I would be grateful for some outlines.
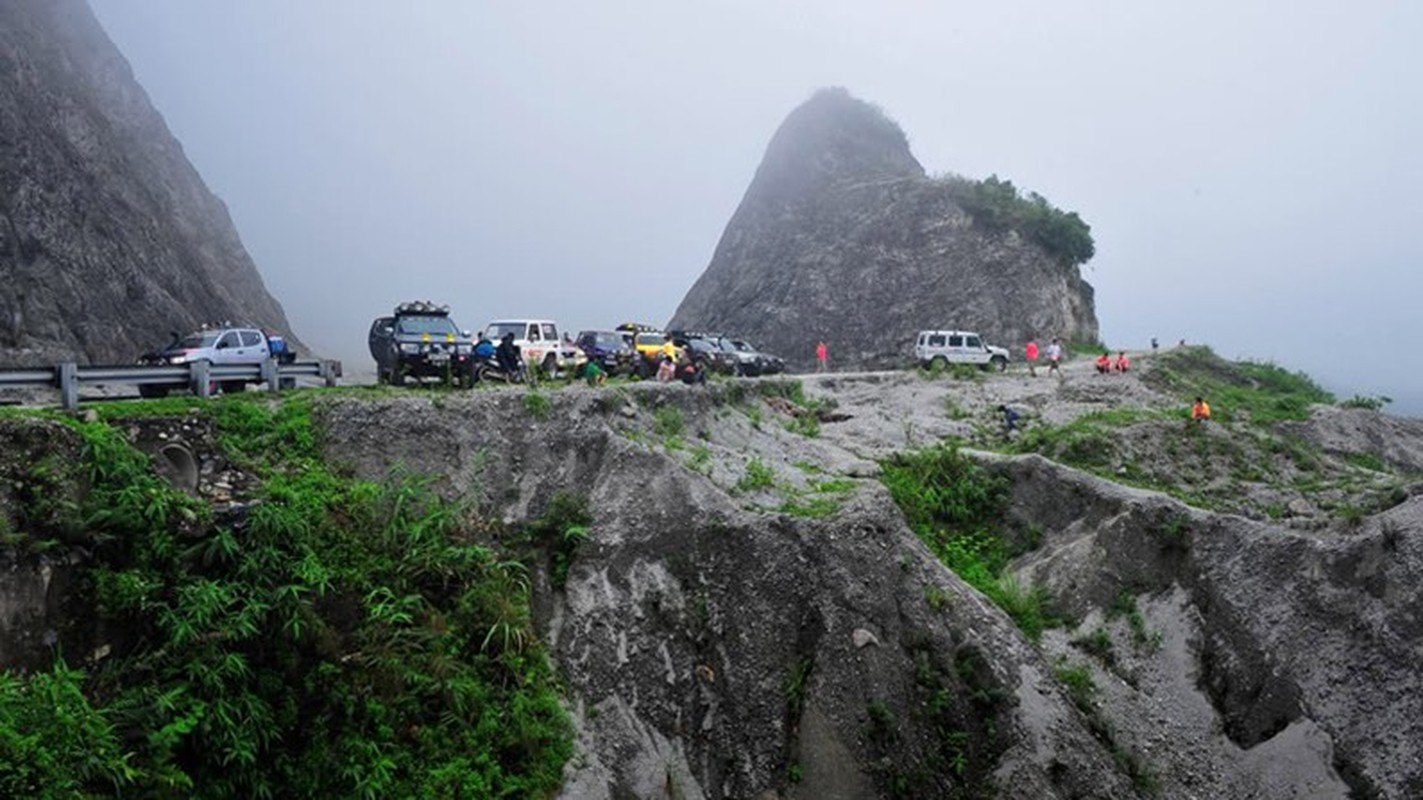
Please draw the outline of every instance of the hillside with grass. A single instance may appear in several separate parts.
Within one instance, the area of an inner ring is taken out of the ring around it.
[[[0,787],[8,796],[821,797],[1407,797],[1422,791],[1423,679],[1413,654],[1423,638],[1414,616],[1423,583],[1423,427],[1359,397],[1339,403],[1307,378],[1271,364],[1228,361],[1201,347],[1140,355],[1131,374],[1095,375],[1086,358],[1070,360],[1061,378],[965,370],[830,374],[793,379],[717,380],[705,387],[640,383],[406,391],[386,387],[113,404],[79,418],[21,409],[0,415],[0,544],[8,573],[0,604]],[[1190,426],[1186,409],[1197,394],[1212,401],[1212,421]],[[1021,430],[1004,433],[999,406],[1019,410]]]

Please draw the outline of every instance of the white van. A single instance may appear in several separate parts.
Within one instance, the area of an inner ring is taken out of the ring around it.
[[[1004,348],[987,345],[977,333],[952,330],[920,331],[916,342],[915,356],[919,366],[927,368],[936,365],[942,367],[959,363],[976,365],[985,370],[992,368],[1002,371],[1006,369],[1010,353]]]

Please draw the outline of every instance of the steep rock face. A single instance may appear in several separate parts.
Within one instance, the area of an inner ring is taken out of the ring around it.
[[[549,395],[555,407],[548,420],[531,422],[516,391],[452,400],[433,409],[424,398],[394,398],[376,403],[339,398],[318,408],[329,456],[368,477],[384,476],[396,464],[441,478],[440,489],[516,519],[537,516],[557,488],[587,491],[594,522],[561,588],[550,585],[546,571],[534,571],[537,618],[567,686],[579,737],[562,798],[825,798],[982,796],[990,785],[1003,797],[1125,799],[1134,793],[1053,679],[1053,667],[1036,653],[1004,614],[943,567],[911,532],[884,490],[871,480],[830,520],[808,520],[747,510],[723,488],[742,467],[744,447],[765,457],[782,444],[744,423],[717,423],[733,388],[642,385],[623,394],[573,391]],[[657,414],[685,419],[687,430],[707,433],[711,476],[686,469],[675,454],[642,444]],[[807,439],[804,458],[845,459],[844,452]]]
[[[668,327],[720,330],[741,335],[803,367],[813,364],[815,342],[828,341],[833,363],[843,367],[876,367],[903,364],[919,329],[953,327],[980,331],[996,343],[1018,346],[1029,336],[1093,339],[1098,335],[1091,290],[1076,266],[1065,265],[1013,229],[998,234],[983,227],[955,201],[948,183],[928,178],[909,150],[905,134],[876,108],[836,89],[822,90],[788,116],[774,136],[752,182],[725,231],[708,268],[685,297]]]
[[[291,334],[282,308],[267,292],[221,201],[211,194],[83,0],[18,0],[0,3],[0,361],[38,363],[69,359],[94,362],[128,362],[138,353],[162,343],[170,330],[186,330],[211,321],[248,322]]]

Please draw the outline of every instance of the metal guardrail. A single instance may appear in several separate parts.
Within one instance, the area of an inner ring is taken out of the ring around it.
[[[86,385],[109,385],[158,386],[173,390],[188,389],[200,397],[209,397],[216,385],[226,382],[265,383],[270,391],[276,391],[300,377],[321,379],[328,386],[335,386],[342,373],[341,362],[329,360],[311,360],[280,364],[273,358],[259,364],[228,365],[197,361],[184,365],[156,366],[82,366],[65,362],[53,368],[32,368],[0,370],[0,388],[59,388],[62,405],[67,410],[77,410],[80,387]]]

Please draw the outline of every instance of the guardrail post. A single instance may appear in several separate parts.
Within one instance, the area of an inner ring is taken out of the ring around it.
[[[77,365],[73,363],[61,363],[58,368],[58,378],[62,407],[68,411],[76,411],[78,407],[78,384]]]
[[[341,375],[340,363],[328,360],[320,361],[319,376],[323,378],[327,387],[334,387],[338,385],[337,378]]]
[[[190,362],[190,378],[193,393],[201,398],[211,397],[210,362],[203,360]]]
[[[269,391],[274,392],[278,391],[280,387],[279,382],[279,372],[277,362],[275,358],[266,358],[261,365],[261,370],[262,380],[267,383]]]

